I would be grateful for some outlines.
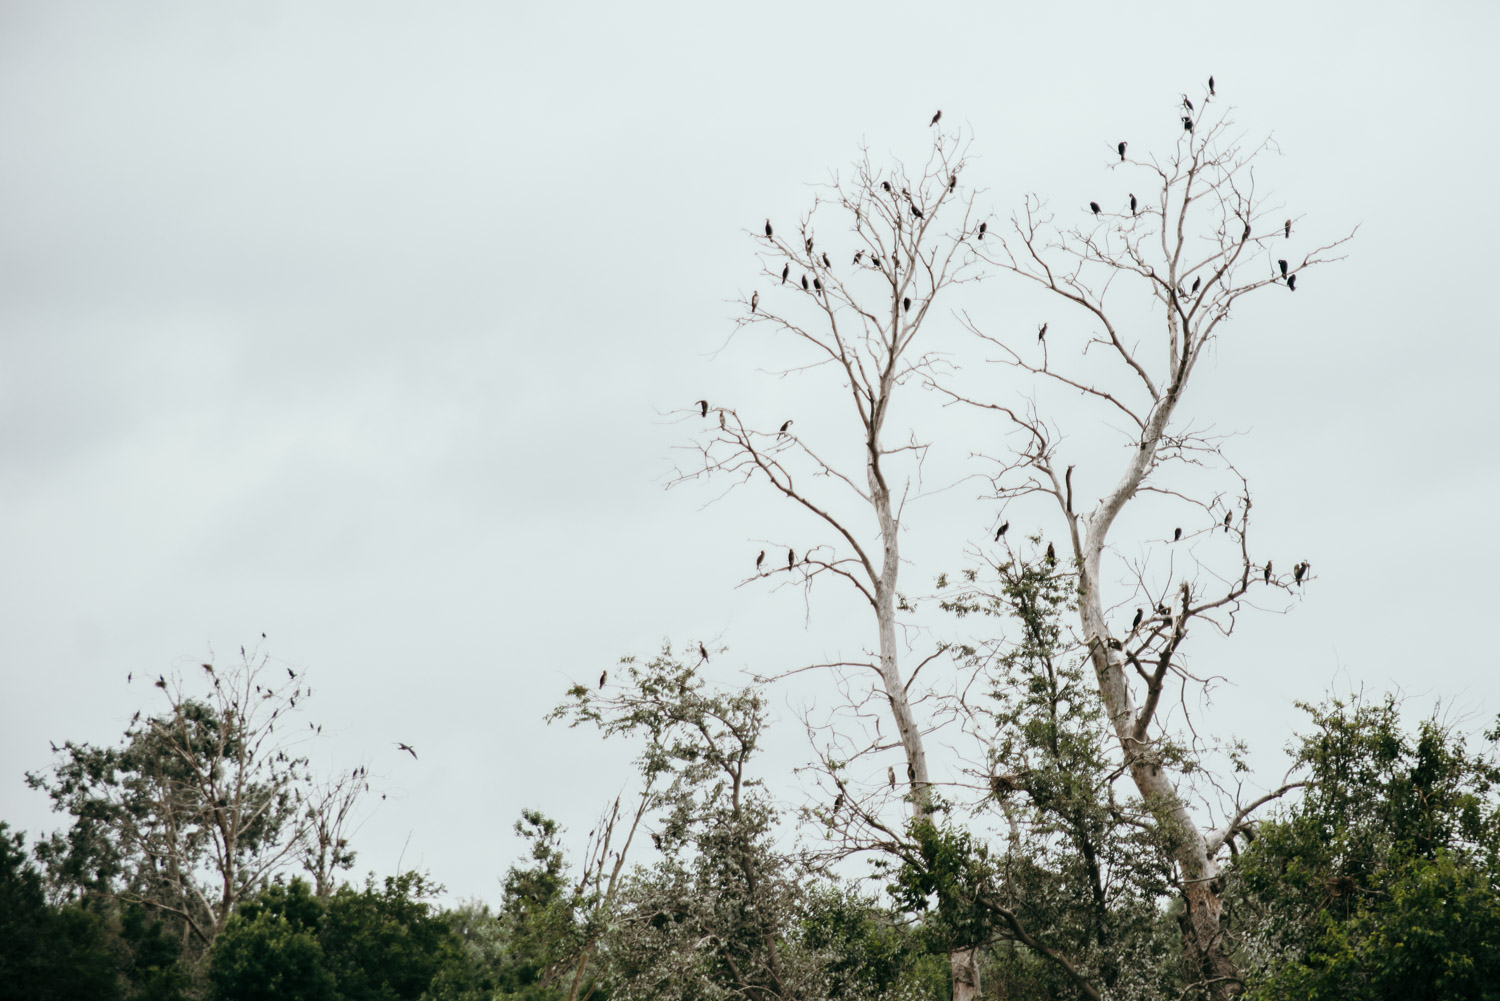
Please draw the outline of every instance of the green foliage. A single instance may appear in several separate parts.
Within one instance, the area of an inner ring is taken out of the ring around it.
[[[1402,730],[1397,702],[1389,698],[1379,704],[1334,701],[1308,710],[1314,726],[1295,754],[1309,773],[1303,799],[1260,828],[1254,841],[1239,857],[1235,885],[1241,949],[1254,973],[1248,997],[1259,999],[1392,999],[1418,997],[1500,998],[1500,804],[1495,793],[1500,776],[1492,757],[1469,753],[1464,738],[1431,719],[1420,722],[1414,734]]]

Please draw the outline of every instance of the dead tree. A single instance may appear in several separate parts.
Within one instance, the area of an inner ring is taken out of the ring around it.
[[[897,643],[901,520],[927,446],[912,435],[895,433],[888,423],[894,399],[935,372],[922,335],[940,297],[954,286],[978,278],[973,193],[957,184],[966,163],[957,136],[938,136],[923,168],[912,172],[899,163],[882,173],[864,155],[848,180],[836,178],[822,188],[810,212],[795,225],[754,231],[762,262],[760,285],[744,298],[735,333],[765,329],[791,336],[802,353],[789,361],[784,373],[827,380],[815,393],[840,397],[861,431],[859,468],[830,459],[841,443],[802,437],[809,421],[793,424],[792,415],[751,416],[730,407],[692,407],[685,419],[705,422],[690,466],[679,469],[672,484],[700,481],[763,484],[811,516],[821,533],[821,544],[779,564],[756,565],[756,576],[808,586],[818,579],[836,579],[855,589],[868,605],[879,649],[878,660],[825,666],[868,668],[877,680],[904,760],[892,769],[908,785],[913,814],[924,817],[930,810],[928,761]],[[977,972],[971,951],[955,958],[955,998],[978,996]]]
[[[952,382],[935,384],[953,399],[985,409],[1005,421],[1008,449],[996,458],[995,494],[1002,502],[1041,497],[1060,533],[1056,571],[1076,576],[1079,628],[1123,763],[1172,863],[1185,912],[1182,923],[1190,978],[1213,999],[1239,991],[1239,972],[1221,935],[1221,854],[1258,802],[1226,804],[1222,824],[1202,824],[1189,801],[1191,760],[1175,748],[1163,718],[1163,700],[1177,686],[1202,685],[1185,660],[1185,642],[1194,627],[1228,635],[1239,613],[1259,595],[1284,598],[1294,587],[1291,573],[1271,573],[1272,559],[1250,550],[1250,492],[1222,450],[1223,439],[1187,425],[1178,409],[1207,346],[1217,343],[1240,298],[1255,292],[1283,295],[1281,310],[1295,310],[1299,301],[1292,281],[1332,256],[1353,234],[1319,246],[1299,245],[1257,188],[1253,164],[1270,142],[1246,146],[1206,93],[1192,120],[1184,118],[1173,152],[1162,161],[1123,158],[1108,164],[1133,178],[1109,204],[1123,207],[1095,212],[1084,202],[1060,215],[1031,196],[1012,220],[1011,232],[984,244],[988,263],[1046,293],[1061,310],[1022,325],[1015,337],[968,325],[1039,393],[1058,389],[1095,407],[1088,423],[1067,426],[1066,448],[1099,443],[1088,435],[1097,430],[1124,429],[1119,467],[1097,473],[1078,456],[1066,451],[1059,414],[1034,396],[1022,403],[994,402],[993,393]],[[1151,512],[1153,529],[1127,551],[1111,532],[1129,505]],[[1097,502],[1085,503],[1083,483],[1105,488]],[[1138,207],[1128,188],[1155,192]]]

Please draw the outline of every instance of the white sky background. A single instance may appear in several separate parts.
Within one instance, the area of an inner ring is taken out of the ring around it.
[[[0,817],[34,833],[59,824],[21,774],[49,765],[48,739],[114,743],[134,710],[160,708],[147,679],[268,635],[267,652],[310,673],[320,762],[369,765],[388,794],[358,836],[360,870],[425,866],[456,895],[488,896],[519,849],[508,828],[526,805],[555,814],[580,835],[629,774],[619,752],[540,721],[570,683],[661,642],[727,644],[711,667],[724,682],[860,650],[869,624],[833,593],[814,598],[810,631],[799,598],[740,583],[764,541],[806,538],[808,524],[756,489],[703,509],[717,489],[661,489],[689,429],[661,415],[705,395],[771,427],[792,416],[808,441],[831,440],[842,418],[811,378],[774,381],[755,372],[783,361],[747,338],[720,355],[739,297],[758,287],[752,233],[768,215],[789,233],[817,183],[851,163],[864,140],[877,161],[924,159],[933,109],[974,139],[967,182],[1001,221],[1034,190],[1065,219],[1137,186],[1105,169],[1122,137],[1135,157],[1172,150],[1181,91],[1197,96],[1210,72],[1247,135],[1273,134],[1282,149],[1257,170],[1311,243],[1362,226],[1346,261],[1254,297],[1199,373],[1184,413],[1241,436],[1230,452],[1255,489],[1257,548],[1284,569],[1307,558],[1319,577],[1290,615],[1249,615],[1237,639],[1196,664],[1224,676],[1204,725],[1253,739],[1265,781],[1277,779],[1296,700],[1357,686],[1447,700],[1482,719],[1500,711],[1486,635],[1500,548],[1483,526],[1500,485],[1500,350],[1489,283],[1499,267],[1490,201],[1497,159],[1490,47],[1500,28],[1493,4],[1188,4],[946,5],[300,3],[5,3],[0,14],[0,375]],[[908,512],[908,586],[917,594],[993,524],[996,510],[965,486]],[[1054,349],[1089,332],[996,278],[978,293],[988,327],[1026,337],[1048,318]],[[800,729],[780,728],[772,759],[789,769],[809,755]],[[935,470],[975,444],[936,442]],[[777,788],[793,804],[803,795],[781,769]]]

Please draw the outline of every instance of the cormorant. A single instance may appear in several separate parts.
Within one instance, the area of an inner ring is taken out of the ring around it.
[[[1091,211],[1096,217],[1101,213],[1101,206],[1095,201],[1090,201],[1089,206]]]
[[[1040,325],[1038,335],[1038,344],[1042,343],[1048,328],[1048,323],[1046,322]]]
[[[1232,511],[1227,512],[1223,521],[1223,526],[1226,533],[1231,529]]]
[[[750,302],[750,309],[753,314],[756,310],[758,305],[758,291],[752,293],[752,296]]]
[[[845,796],[843,791],[841,789],[836,798],[833,807],[833,813],[837,814],[841,808],[843,804]]]
[[[789,419],[780,427],[779,432],[780,435],[785,435],[793,422],[793,421]]]
[[[700,408],[700,416],[706,417],[708,406],[708,400],[704,399],[695,402]]]
[[[1120,157],[1120,161],[1123,162],[1125,158],[1126,149],[1128,144],[1125,140],[1118,143],[1117,149]]]
[[[810,254],[812,250],[813,246],[813,238],[807,237],[804,242],[806,251]]]
[[[1300,562],[1294,568],[1294,579],[1295,583],[1300,584],[1308,568],[1307,562]]]
[[[903,311],[909,313],[912,301],[910,297],[905,297],[903,300]]]
[[[756,561],[756,570],[759,571],[763,563],[765,556],[765,552],[763,549],[759,554]]]
[[[767,238],[771,238],[773,234],[773,229],[768,217],[765,224],[765,233]]]
[[[1193,112],[1195,110],[1193,104],[1185,93],[1182,97],[1182,103],[1189,112]]]
[[[1201,286],[1201,275],[1195,278],[1195,279],[1190,291],[1193,293],[1197,292]]]
[[[1130,197],[1130,207],[1132,216],[1135,216],[1137,209],[1137,200],[1135,195],[1131,192]]]
[[[127,672],[127,684],[132,683],[133,679],[133,672]]]
[[[1179,527],[1174,530],[1174,535],[1173,542],[1180,541],[1182,534],[1182,529]]]
[[[821,294],[823,290],[823,287],[819,278],[815,276],[813,280],[813,284],[816,291]]]
[[[1284,259],[1279,259],[1278,263],[1281,275],[1284,279],[1288,273],[1288,262]]]
[[[213,668],[211,664],[207,663],[204,663],[200,665],[207,673],[212,674],[213,672]]]
[[[937,124],[941,117],[942,111],[939,109],[934,115],[929,123],[930,127]]]
[[[1216,94],[1214,77],[1211,75],[1208,79],[1208,84],[1211,96],[1214,96]]]
[[[417,754],[412,746],[401,742],[397,742],[396,745],[398,749],[411,754],[415,761],[417,758]]]
[[[913,216],[919,218],[923,218],[923,213],[912,201],[910,208]]]
[[[1187,116],[1182,116],[1183,127],[1185,131],[1193,131],[1193,121],[1191,117]]]
[[[908,761],[907,766],[907,771],[909,782],[914,783],[916,780],[916,776],[914,768],[912,764]]]
[[[889,193],[892,191],[890,183],[887,181],[882,181],[882,187],[885,192]]]
[[[852,264],[856,265],[860,265],[861,261],[864,251],[860,250],[855,253]]]
[[[801,278],[801,284],[805,291],[809,289],[809,282],[807,277],[804,273]]]
[[[956,174],[950,174],[950,180],[949,184],[948,189],[951,193],[956,187]]]
[[[700,640],[699,647],[699,651],[702,662],[707,662],[709,658],[706,648]]]
[[[995,538],[997,542],[1007,533],[1009,526],[1009,522],[1005,521],[999,528],[996,533]]]
[[[888,784],[891,789],[895,788],[896,779],[893,766],[888,766]]]
[[[826,268],[831,269],[831,262],[826,252],[823,252],[822,257],[823,262]]]
[[[1285,237],[1289,238],[1292,225],[1292,219],[1287,219],[1284,225],[1284,229]]]
[[[1143,609],[1137,607],[1131,627],[1131,632],[1134,633],[1139,627],[1143,618]]]
[[[1295,273],[1287,277],[1287,285],[1290,290],[1295,291],[1297,277]]]
[[[783,270],[781,274],[781,283],[784,284],[789,274],[789,263],[783,265],[784,266]]]
[[[599,683],[598,687],[601,689],[605,686],[607,679],[607,669],[602,671],[599,679]]]
[[[790,570],[794,568],[796,560],[795,559],[795,554],[794,550],[789,548],[788,553],[788,569]]]
[[[978,234],[980,241],[984,238],[987,228],[987,222],[981,222],[978,230]]]
[[[1269,583],[1272,573],[1272,561],[1270,559],[1264,567],[1263,582]]]
[[[1046,554],[1046,558],[1049,563],[1055,564],[1056,558],[1055,548],[1052,542],[1049,541]]]
[[[1242,234],[1241,242],[1245,242],[1249,237],[1251,233],[1251,225],[1246,221]]]

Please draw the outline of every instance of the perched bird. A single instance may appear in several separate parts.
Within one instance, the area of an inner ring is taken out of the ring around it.
[[[913,766],[909,761],[907,764],[907,773],[909,781],[913,783],[916,781],[916,774]]]
[[[1118,143],[1117,148],[1121,162],[1125,161],[1126,149],[1128,144],[1125,140]]]
[[[1047,332],[1048,327],[1048,323],[1046,322],[1040,325],[1038,335],[1038,343],[1042,343]]]
[[[709,656],[703,643],[701,641],[698,646],[701,662],[706,662],[709,660]]]
[[[910,205],[910,209],[913,216],[917,218],[923,218],[923,214],[913,201]]]
[[[1173,541],[1180,541],[1182,534],[1182,529],[1179,527],[1174,530],[1174,536]]]
[[[1269,583],[1272,575],[1272,561],[1269,559],[1264,568],[1263,578],[1264,582]]]
[[[1131,632],[1134,633],[1139,627],[1143,618],[1143,609],[1137,607],[1131,627]]]
[[[930,122],[930,126],[936,125],[940,119],[942,114],[941,110],[939,109],[932,118]]]
[[[719,425],[721,429],[725,429],[726,426],[725,421],[725,417],[723,411],[720,411],[719,416]]]
[[[1251,233],[1251,228],[1250,223],[1246,222],[1243,229],[1241,240],[1241,242],[1247,241]]]
[[[912,301],[910,297],[905,297],[903,300],[903,308],[904,312],[909,312],[911,305]]]
[[[833,807],[833,813],[838,813],[842,806],[845,798],[843,790],[841,790],[836,797]]]
[[[1295,292],[1297,276],[1296,274],[1292,274],[1287,279],[1287,287],[1291,290]]]
[[[784,265],[783,270],[781,274],[781,283],[784,284],[789,274],[789,263]]]
[[[200,665],[207,673],[212,674],[214,669],[212,665],[208,663],[204,663]]]
[[[1007,520],[998,528],[995,537],[995,541],[999,541],[1007,532],[1009,527],[1009,523]]]
[[[132,683],[133,679],[133,672],[127,672],[127,684]]]
[[[948,189],[951,193],[956,187],[956,174],[950,174],[950,179]]]
[[[1132,216],[1135,216],[1137,209],[1137,200],[1135,195],[1131,192],[1130,197],[1130,208]]]
[[[165,681],[164,676],[160,676],[154,684],[154,686],[165,690],[167,686]]]
[[[768,217],[765,223],[765,234],[767,238],[773,237],[773,229]]]
[[[854,255],[852,264],[859,265],[863,256],[864,252],[863,250],[858,250]]]
[[[892,190],[890,183],[887,181],[882,181],[882,187],[885,192],[890,193]]]
[[[1195,277],[1195,278],[1190,291],[1193,293],[1197,293],[1202,284],[1201,280],[1201,276]]]
[[[708,406],[708,402],[705,398],[695,402],[700,409],[700,416],[706,417]]]
[[[1096,217],[1101,213],[1101,206],[1095,201],[1090,201],[1089,206],[1091,211]]]
[[[1290,232],[1292,225],[1292,219],[1287,219],[1284,224],[1284,233],[1286,238],[1290,238]]]
[[[1297,564],[1294,568],[1294,582],[1300,585],[1308,569],[1308,565],[1305,561]]]
[[[792,425],[793,421],[789,419],[783,423],[779,430],[779,435],[786,435],[790,426]]]
[[[814,277],[813,282],[814,288],[817,292],[821,294],[823,290],[820,279],[818,277]]]
[[[987,222],[981,222],[978,231],[979,239],[983,239],[987,230]]]
[[[1165,604],[1159,603],[1156,607],[1157,614],[1163,616],[1170,616],[1170,609]]]
[[[291,668],[287,668],[289,678],[294,679],[296,677],[295,673]]]
[[[814,241],[811,237],[807,237],[804,242],[806,251],[810,254],[812,250]]]
[[[1288,273],[1288,262],[1284,259],[1279,259],[1278,264],[1282,278],[1285,278]]]
[[[754,291],[750,301],[750,310],[753,314],[756,310],[758,305],[758,291]]]
[[[1194,112],[1194,106],[1186,94],[1182,94],[1182,102],[1185,108],[1190,112]]]
[[[888,784],[891,789],[895,789],[896,779],[893,766],[888,766]]]
[[[788,570],[794,568],[796,562],[794,550],[789,548],[788,553]]]
[[[1049,563],[1056,563],[1056,557],[1055,548],[1052,542],[1049,541],[1046,554],[1046,558]]]
[[[601,671],[598,686],[601,690],[605,686],[607,679],[607,670]]]
[[[804,273],[801,278],[801,284],[805,291],[809,289],[809,282],[807,277]]]
[[[400,742],[396,742],[397,749],[410,753],[415,760],[417,759],[417,755],[413,747],[405,743]]]
[[[1230,531],[1232,516],[1232,510],[1226,513],[1223,522],[1223,528],[1226,533]]]
[[[1211,75],[1208,79],[1208,85],[1211,97],[1216,94],[1214,77]]]
[[[1193,121],[1191,117],[1187,116],[1182,116],[1182,122],[1185,131],[1193,131]]]
[[[831,262],[827,253],[823,251],[822,256],[822,260],[826,268],[831,268]]]
[[[755,566],[757,571],[760,570],[765,558],[765,552],[763,549],[758,555]]]

